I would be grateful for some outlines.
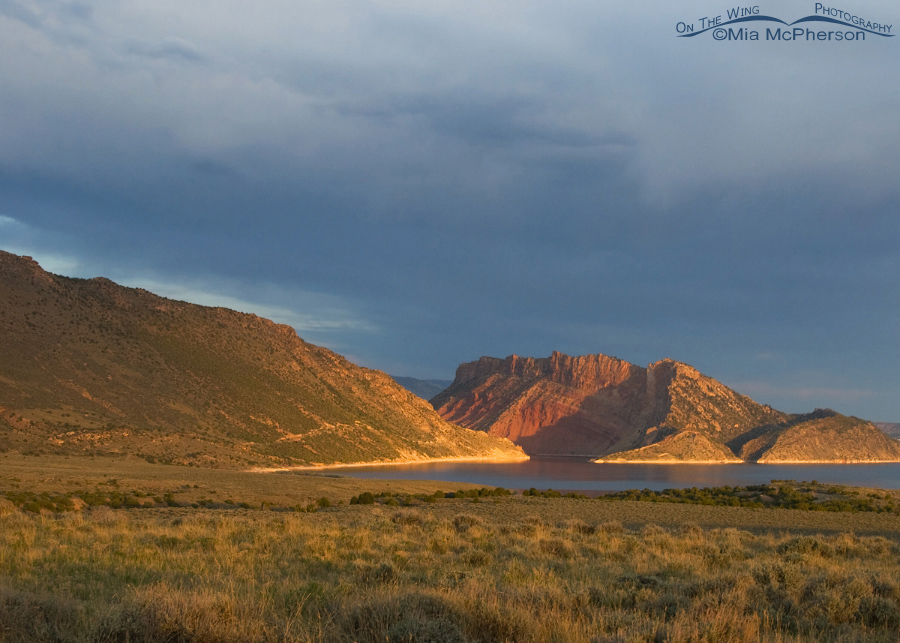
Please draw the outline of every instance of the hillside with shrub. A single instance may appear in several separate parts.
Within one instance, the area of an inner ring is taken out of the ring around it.
[[[425,401],[407,391],[382,372],[358,367],[336,353],[303,341],[292,328],[249,314],[169,300],[141,289],[125,288],[103,278],[84,280],[51,275],[29,258],[0,252],[0,450],[71,455],[131,454],[155,462],[223,467],[275,467],[372,462],[403,462],[450,458],[522,458],[522,451],[509,441],[455,426],[441,419]]]

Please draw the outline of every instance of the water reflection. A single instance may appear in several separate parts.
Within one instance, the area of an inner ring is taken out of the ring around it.
[[[558,458],[544,457],[523,461],[494,463],[476,462],[442,463],[368,467],[352,467],[335,470],[337,474],[362,478],[385,479],[421,479],[471,483],[515,489],[536,488],[581,491],[613,491],[648,488],[654,490],[731,485],[738,486],[766,483],[774,479],[789,479],[895,489],[900,488],[900,464],[766,465],[760,464],[688,465],[617,464],[611,463],[595,464],[584,458]]]

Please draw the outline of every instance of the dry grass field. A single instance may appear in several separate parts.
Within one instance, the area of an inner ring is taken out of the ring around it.
[[[334,506],[309,513],[222,505],[115,509],[103,505],[62,513],[22,511],[0,499],[0,641],[72,643],[343,642],[587,642],[897,641],[900,630],[900,516],[883,513],[840,513],[584,499],[515,497],[456,498],[425,502],[405,497],[441,486],[448,492],[462,485],[362,480],[316,476],[242,474],[177,467],[127,471],[131,463],[99,459],[91,464],[31,460],[0,459],[0,492],[14,484],[45,485],[39,491],[116,479],[119,486],[160,485],[148,493],[187,488],[206,495],[226,492],[259,504],[282,497],[288,507],[299,498],[331,497]],[[388,499],[415,506],[349,505],[350,495],[385,490],[393,484],[408,485]]]

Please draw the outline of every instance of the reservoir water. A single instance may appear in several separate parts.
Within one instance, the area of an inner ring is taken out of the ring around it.
[[[869,487],[900,489],[900,463],[882,464],[832,464],[786,465],[740,464],[712,465],[634,464],[592,463],[586,458],[540,457],[525,461],[503,462],[447,462],[401,465],[350,467],[334,470],[335,474],[361,478],[384,479],[414,479],[472,483],[493,487],[497,486],[512,489],[530,488],[585,492],[618,491],[630,489],[652,489],[728,486],[742,486],[767,483],[774,479],[783,480],[811,481]]]

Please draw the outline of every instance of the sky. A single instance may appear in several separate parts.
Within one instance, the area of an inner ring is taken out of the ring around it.
[[[766,28],[792,28],[772,21],[732,24],[761,33],[761,41],[715,40],[713,31],[680,39],[681,30],[742,5],[789,23],[815,13],[815,2],[788,0],[752,6],[711,1],[453,0],[68,1],[0,0],[0,249],[32,256],[51,272],[80,277],[103,276],[165,296],[251,312],[293,325],[302,338],[394,375],[451,379],[459,363],[490,356],[605,353],[643,366],[666,357],[684,361],[752,398],[792,413],[825,407],[877,421],[900,421],[900,39],[868,33],[864,41],[767,40]],[[839,4],[844,14],[900,29],[900,5],[884,0]],[[851,29],[826,23],[809,23],[816,30]]]

